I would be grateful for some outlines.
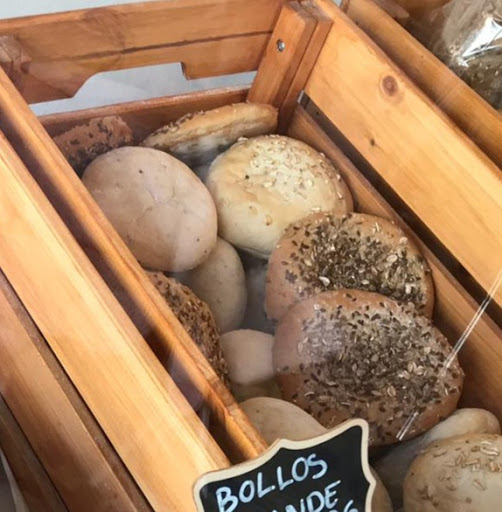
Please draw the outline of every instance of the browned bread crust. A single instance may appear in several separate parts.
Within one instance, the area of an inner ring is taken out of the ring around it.
[[[354,290],[341,290],[323,293],[301,302],[289,310],[277,327],[274,349],[274,366],[283,397],[309,412],[325,427],[330,428],[348,419],[356,417],[366,419],[370,426],[370,445],[375,446],[389,444],[413,437],[431,428],[455,410],[461,392],[464,376],[456,357],[452,357],[449,367],[444,367],[453,350],[447,340],[432,324],[429,319],[417,314],[415,310],[378,294]],[[409,429],[404,427],[413,416]]]
[[[420,313],[431,318],[434,304],[434,289],[429,267],[417,248],[402,230],[388,220],[366,214],[354,213],[343,216],[332,213],[317,213],[309,216],[291,225],[284,234],[270,257],[267,278],[265,310],[269,318],[279,320],[293,304],[301,300],[325,291],[343,288],[364,290],[379,293],[401,302],[410,302],[416,305]]]
[[[220,338],[214,318],[207,304],[201,300],[186,286],[180,283],[176,279],[167,277],[163,272],[146,271],[149,278],[167,302],[180,322],[212,366],[217,374],[227,387],[229,386],[229,375],[227,365],[220,344]]]
[[[52,138],[69,163],[80,176],[88,164],[98,156],[118,147],[133,144],[133,135],[130,128],[123,119],[117,116],[109,116],[105,117],[93,119],[84,124],[76,126],[69,130]]]

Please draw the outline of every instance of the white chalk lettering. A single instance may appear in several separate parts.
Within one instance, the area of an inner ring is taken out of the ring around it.
[[[317,491],[313,491],[308,495],[306,499],[307,507],[308,512],[320,512],[324,510],[325,506],[325,501],[324,496],[321,492]],[[319,500],[318,501],[317,507],[314,503],[315,499]]]
[[[283,490],[290,485],[294,483],[294,480],[292,479],[284,481],[282,473],[282,468],[279,466],[277,469],[277,478],[279,486],[279,488],[281,491]]]
[[[255,495],[255,486],[253,481],[251,480],[246,480],[241,486],[239,492],[239,498],[242,503],[248,503],[252,501]],[[246,493],[246,487],[249,487],[249,490],[247,494]]]
[[[337,481],[332,483],[328,485],[325,489],[325,498],[326,506],[327,508],[331,508],[335,507],[338,502],[338,498],[333,498],[336,496],[337,492],[336,487],[342,482],[339,480]]]
[[[276,485],[271,485],[263,490],[263,473],[259,471],[257,479],[257,495],[259,499],[263,498],[263,497],[276,489]]]
[[[311,454],[308,458],[307,460],[310,467],[313,468],[320,466],[321,468],[318,473],[312,476],[313,480],[321,478],[327,473],[328,469],[328,465],[325,461],[321,459],[317,460],[317,455],[315,454]]]
[[[307,460],[303,457],[301,457],[296,460],[295,461],[292,467],[292,476],[295,481],[300,482],[306,479],[309,473],[309,466]],[[299,474],[299,466],[301,467],[302,464],[303,466],[303,473]]]
[[[216,492],[217,501],[218,507],[218,512],[232,512],[238,507],[239,501],[237,497],[233,495],[229,487],[220,487]]]

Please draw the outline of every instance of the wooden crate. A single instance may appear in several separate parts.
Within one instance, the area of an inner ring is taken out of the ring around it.
[[[502,331],[502,288],[497,286],[502,264],[502,173],[494,135],[502,126],[498,115],[368,0],[350,0],[345,13],[331,1],[289,2],[282,0],[171,0],[0,21],[0,128],[5,136],[0,138],[0,266],[6,277],[0,281],[0,324],[5,334],[0,340],[0,357],[8,371],[0,371],[0,391],[62,501],[69,510],[194,510],[189,497],[194,479],[201,473],[258,455],[266,446],[80,182],[50,137],[83,121],[115,113],[130,123],[137,139],[186,113],[247,100],[271,103],[280,110],[280,131],[302,140],[325,153],[339,167],[354,196],[357,210],[394,219],[418,241],[432,269],[436,288],[435,324],[455,343],[470,329],[459,356],[467,375],[462,404],[484,407],[502,417]],[[73,96],[88,78],[100,71],[180,61],[188,79],[258,70],[250,89],[233,87],[36,118],[26,103]],[[439,80],[454,83],[459,92],[453,100],[440,97]],[[79,475],[96,474],[77,488],[66,483],[70,468]],[[489,314],[478,303],[487,293],[494,296]],[[56,441],[51,451],[43,450],[47,432]],[[39,381],[45,382],[45,395],[40,394]],[[285,51],[277,51],[279,39],[285,44]]]

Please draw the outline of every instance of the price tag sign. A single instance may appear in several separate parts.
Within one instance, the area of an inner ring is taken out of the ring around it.
[[[362,420],[352,420],[314,439],[298,442],[283,440],[277,441],[263,455],[252,461],[203,475],[194,485],[194,496],[198,512],[371,512],[371,501],[376,482],[371,474],[368,462],[368,424]]]

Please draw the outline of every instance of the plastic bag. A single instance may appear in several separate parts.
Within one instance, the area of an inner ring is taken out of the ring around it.
[[[422,18],[414,20],[409,26],[409,30],[442,61],[479,94],[494,107],[498,109],[502,109],[502,0],[454,0],[444,7],[434,10]]]

